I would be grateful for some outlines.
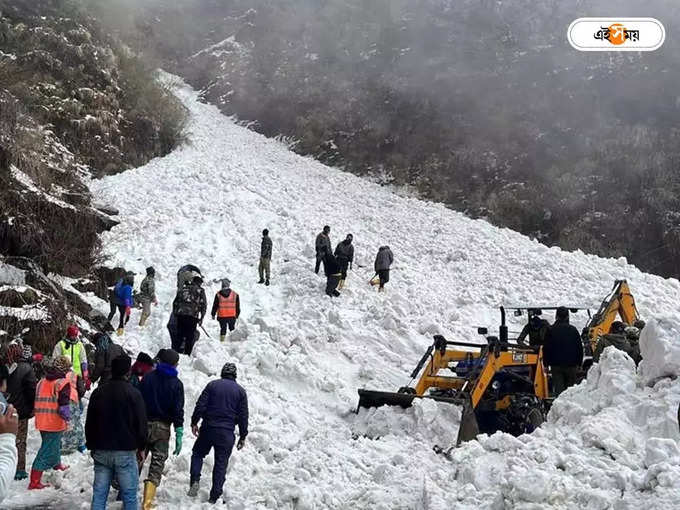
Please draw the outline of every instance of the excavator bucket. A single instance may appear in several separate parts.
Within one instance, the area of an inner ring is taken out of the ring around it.
[[[362,408],[374,408],[384,406],[398,406],[405,409],[411,406],[414,399],[428,399],[446,403],[457,405],[462,407],[461,418],[458,428],[458,432],[456,445],[474,439],[479,433],[479,429],[475,413],[470,400],[469,396],[461,397],[452,397],[431,395],[423,396],[419,396],[413,393],[391,392],[385,392],[359,389],[359,401],[357,412]]]

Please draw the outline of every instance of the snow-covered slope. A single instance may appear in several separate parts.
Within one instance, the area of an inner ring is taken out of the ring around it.
[[[471,220],[440,205],[398,196],[387,189],[291,153],[282,145],[236,125],[213,107],[199,103],[195,92],[183,87],[177,91],[193,115],[190,145],[134,171],[91,183],[96,196],[121,210],[121,224],[102,239],[109,261],[142,272],[148,264],[157,267],[160,303],[144,331],[132,325],[121,340],[131,352],[154,352],[170,343],[165,327],[175,289],[175,273],[182,264],[195,263],[211,281],[227,276],[241,296],[243,315],[227,345],[218,344],[216,323],[205,323],[212,340],[203,336],[192,359],[181,357],[180,372],[188,396],[185,414],[187,423],[199,392],[227,360],[237,362],[240,382],[248,389],[251,409],[251,432],[246,449],[233,454],[226,487],[230,509],[273,508],[307,509],[596,508],[669,507],[680,484],[680,458],[674,440],[680,439],[674,416],[680,392],[678,383],[664,378],[653,388],[644,387],[628,357],[610,350],[585,382],[558,398],[548,424],[534,434],[516,439],[502,433],[470,443],[445,456],[433,453],[433,445],[450,446],[458,410],[426,401],[408,410],[384,409],[354,415],[359,387],[391,390],[403,384],[435,332],[466,341],[477,341],[476,326],[497,327],[499,304],[563,304],[596,306],[617,277],[629,279],[642,315],[676,323],[679,282],[644,274],[626,263],[548,248],[513,232]],[[333,243],[353,232],[358,258],[341,297],[332,301],[323,294],[324,279],[313,273],[314,237],[324,224],[331,225]],[[75,468],[64,475],[50,475],[62,488],[26,495],[23,483],[13,485],[17,492],[6,507],[65,500],[64,508],[88,508],[92,475],[89,457],[75,455],[68,459]],[[207,499],[211,461],[206,464],[199,504],[186,496],[192,439],[189,432],[182,455],[170,458],[158,496],[159,508],[201,508]],[[386,293],[380,295],[367,285],[375,252],[383,243],[392,246],[396,265]],[[274,242],[272,287],[256,285],[260,232],[268,227]],[[217,283],[209,283],[208,295],[219,289]],[[378,440],[361,436],[369,428]],[[35,435],[29,448],[35,453]]]

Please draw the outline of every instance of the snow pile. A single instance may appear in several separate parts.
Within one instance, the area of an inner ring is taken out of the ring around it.
[[[677,316],[656,317],[650,321],[643,330],[640,339],[640,348],[643,359],[638,370],[647,383],[651,383],[658,379],[663,377],[680,375],[680,321]]]
[[[290,153],[285,146],[244,129],[220,114],[215,107],[198,102],[198,93],[182,87],[177,92],[192,114],[191,143],[165,158],[155,160],[144,167],[91,183],[98,200],[119,208],[121,224],[102,237],[109,266],[122,265],[143,274],[148,264],[156,267],[159,305],[143,330],[131,322],[121,342],[134,355],[141,349],[152,354],[170,344],[165,327],[174,298],[177,268],[192,262],[204,271],[208,297],[219,289],[219,278],[228,277],[241,297],[243,313],[227,343],[219,344],[216,324],[210,320],[191,360],[183,356],[178,369],[186,390],[185,418],[187,423],[201,390],[227,360],[237,363],[240,381],[250,394],[251,426],[246,449],[233,453],[226,488],[231,509],[349,509],[504,509],[673,507],[680,486],[675,415],[680,397],[680,383],[665,377],[651,387],[638,377],[631,360],[617,350],[607,350],[586,381],[564,393],[555,403],[548,422],[532,435],[515,438],[503,433],[481,438],[440,456],[432,450],[435,445],[446,448],[454,443],[461,410],[448,404],[420,402],[410,409],[383,408],[355,413],[359,388],[393,391],[409,382],[409,375],[436,333],[465,342],[478,341],[477,325],[497,329],[500,305],[566,304],[596,307],[615,279],[628,278],[642,316],[677,317],[678,282],[645,274],[621,260],[606,259],[549,248],[513,232],[467,218],[440,205],[397,195],[375,184]],[[66,475],[48,474],[61,488],[26,494],[24,483],[14,483],[16,494],[5,506],[9,509],[49,502],[56,508],[89,508],[93,466],[88,456],[75,455],[67,459],[73,467]],[[334,243],[352,231],[356,246],[355,267],[339,300],[323,296],[324,279],[313,272],[314,237],[324,224],[331,224]],[[183,452],[167,461],[165,477],[158,491],[158,508],[206,509],[212,458],[206,460],[203,485],[197,501],[186,497],[192,438],[188,428]],[[390,245],[395,255],[394,271],[384,295],[368,285],[375,253],[382,244]],[[272,287],[256,285],[261,229],[269,228],[274,244]],[[38,437],[33,431],[29,441],[29,463],[37,448]],[[89,295],[86,300],[104,312],[108,305]],[[520,331],[524,321],[511,317],[510,331]],[[580,328],[588,317],[576,314],[572,321]],[[660,323],[654,338],[665,338],[666,326]]]

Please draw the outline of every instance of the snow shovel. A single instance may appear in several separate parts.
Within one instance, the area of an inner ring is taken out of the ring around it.
[[[202,325],[199,325],[200,329],[204,332],[207,337],[212,339],[212,338],[207,332]]]

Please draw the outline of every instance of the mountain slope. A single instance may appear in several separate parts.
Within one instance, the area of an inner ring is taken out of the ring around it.
[[[642,316],[675,317],[679,282],[645,274],[625,262],[547,248],[516,233],[469,219],[440,205],[400,196],[385,188],[288,152],[285,146],[236,125],[214,107],[198,102],[197,93],[185,87],[176,91],[191,113],[190,144],[141,168],[91,183],[94,196],[119,208],[121,224],[101,238],[110,263],[142,272],[148,264],[157,267],[159,305],[144,331],[132,324],[122,341],[133,354],[142,349],[153,354],[170,343],[165,328],[175,290],[175,273],[182,264],[194,263],[203,270],[209,297],[220,287],[216,280],[226,276],[241,295],[243,314],[228,344],[219,345],[214,322],[204,324],[213,339],[201,337],[192,360],[182,356],[179,375],[185,382],[187,423],[200,390],[228,359],[239,365],[239,380],[250,393],[251,432],[246,450],[234,453],[226,485],[230,508],[547,508],[578,508],[591,499],[603,508],[620,500],[626,506],[671,497],[657,489],[645,456],[649,441],[636,444],[630,437],[643,430],[651,438],[678,438],[677,428],[669,428],[680,387],[666,379],[662,387],[644,388],[626,357],[610,351],[588,382],[566,393],[544,430],[515,440],[501,433],[453,451],[450,460],[433,452],[432,445],[450,446],[458,409],[427,402],[406,411],[383,409],[354,416],[358,386],[390,390],[402,385],[434,334],[475,342],[475,326],[497,327],[499,304],[566,304],[596,306],[615,278],[629,278]],[[342,297],[332,301],[323,294],[324,280],[313,273],[314,235],[325,224],[331,225],[334,243],[353,232],[358,258]],[[85,503],[91,494],[91,462],[87,456],[72,456],[70,473],[50,475],[61,488],[26,495],[21,483],[6,508],[70,498]],[[181,456],[168,460],[165,479],[158,492],[159,508],[201,508],[185,496],[192,439],[188,438]],[[378,294],[367,285],[375,253],[381,244],[389,244],[395,255],[395,269],[386,293]],[[269,227],[274,243],[272,287],[256,285],[260,232]],[[608,374],[618,374],[621,390],[658,428],[609,416],[623,404],[608,394],[619,391]],[[199,501],[206,502],[212,462],[207,460]],[[680,485],[672,469],[657,468],[671,488]],[[616,438],[604,437],[618,425],[622,429]],[[38,438],[32,435],[28,451],[35,452]],[[626,475],[615,475],[625,462]]]

